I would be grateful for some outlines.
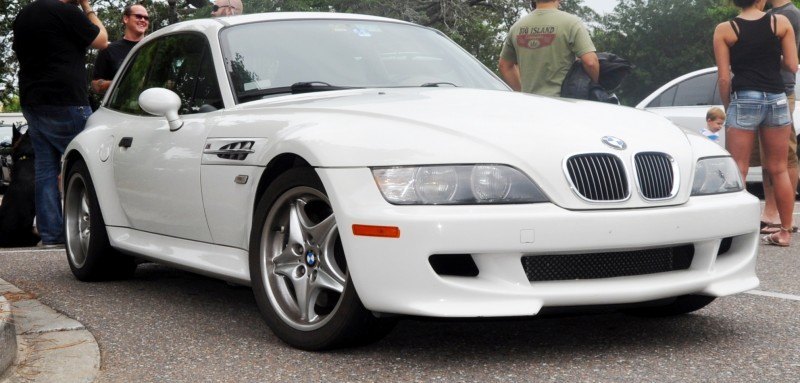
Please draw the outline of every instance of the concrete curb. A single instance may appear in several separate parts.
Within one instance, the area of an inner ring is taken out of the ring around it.
[[[2,294],[0,297],[0,378],[15,361],[17,354],[17,341],[11,305]]]
[[[33,382],[93,382],[99,373],[100,363],[100,352],[95,338],[81,323],[46,306],[37,300],[33,294],[27,293],[0,279],[0,296],[4,296],[9,302],[14,319],[12,327],[15,333],[14,351],[17,359],[4,374],[0,374],[0,383]]]

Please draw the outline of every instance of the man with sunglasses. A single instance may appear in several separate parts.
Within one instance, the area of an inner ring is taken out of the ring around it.
[[[92,90],[96,93],[103,94],[107,91],[113,78],[127,55],[131,50],[144,36],[149,26],[149,16],[147,10],[140,4],[127,5],[124,9],[122,21],[124,26],[124,34],[122,39],[110,43],[107,48],[99,52],[95,62],[93,78],[91,85]]]
[[[212,7],[211,17],[219,17],[239,15],[243,13],[243,5],[241,0],[215,0],[214,4]]]

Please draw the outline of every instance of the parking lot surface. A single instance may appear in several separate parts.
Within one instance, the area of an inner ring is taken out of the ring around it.
[[[462,382],[576,381],[797,382],[800,364],[800,237],[796,235],[790,248],[761,247],[758,269],[761,285],[756,291],[720,299],[695,314],[670,318],[636,318],[612,311],[504,320],[442,320],[404,319],[388,337],[367,347],[320,353],[297,351],[278,341],[261,319],[250,289],[154,264],[141,265],[133,280],[86,284],[73,279],[63,250],[11,249],[0,250],[0,277],[35,296],[46,305],[84,324],[96,339],[102,356],[98,382],[197,382],[341,381]]]

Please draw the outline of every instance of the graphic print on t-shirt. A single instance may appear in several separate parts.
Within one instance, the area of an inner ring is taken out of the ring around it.
[[[552,44],[556,37],[557,26],[537,26],[535,27],[521,27],[519,33],[516,37],[517,45],[522,48],[535,49],[547,47]]]

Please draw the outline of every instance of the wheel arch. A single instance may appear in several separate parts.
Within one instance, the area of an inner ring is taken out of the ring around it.
[[[254,213],[260,198],[269,186],[269,185],[273,183],[277,177],[291,169],[298,168],[311,168],[312,166],[301,156],[294,153],[282,153],[272,158],[263,171],[256,190],[254,202],[252,208]]]
[[[62,192],[66,193],[68,171],[79,161],[84,162],[94,185],[94,192],[101,208],[101,212],[106,225],[128,227],[129,225],[127,218],[121,207],[116,189],[113,183],[113,167],[108,163],[94,163],[89,159],[91,158],[82,147],[77,146],[68,148],[64,155],[63,159],[60,184]]]
[[[61,186],[63,191],[66,186],[66,176],[69,171],[74,164],[79,161],[87,162],[79,151],[75,150],[69,150],[65,155],[63,161],[61,179]]]

